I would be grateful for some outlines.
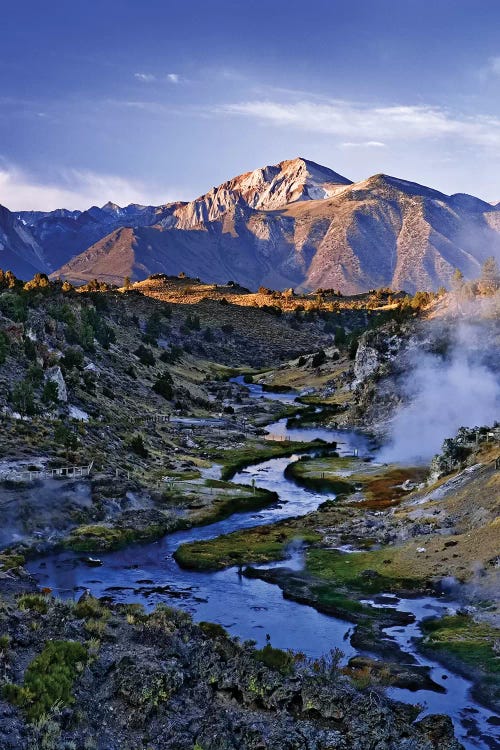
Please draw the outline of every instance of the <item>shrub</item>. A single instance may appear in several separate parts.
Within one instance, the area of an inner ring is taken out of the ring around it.
[[[173,364],[179,360],[183,353],[183,348],[177,345],[171,345],[170,351],[164,350],[160,356],[160,360],[165,363]]]
[[[345,344],[346,344],[347,340],[346,330],[342,327],[340,326],[336,328],[334,341],[337,346],[341,346]]]
[[[5,293],[0,296],[0,311],[7,317],[16,322],[25,322],[27,318],[27,302],[25,298],[21,298],[17,293]]]
[[[62,422],[56,424],[54,431],[54,440],[59,444],[63,446],[67,451],[74,450],[78,447],[78,439],[74,432]]]
[[[68,347],[65,351],[63,356],[60,361],[64,368],[68,370],[75,368],[80,369],[83,367],[84,359],[84,355],[80,348]]]
[[[32,290],[49,289],[50,285],[49,279],[45,273],[41,273],[37,272],[33,278],[24,285],[24,290],[28,291]]]
[[[291,673],[294,661],[293,656],[290,652],[285,651],[281,649],[272,647],[270,643],[268,643],[261,649],[255,651],[253,655],[256,660],[264,664],[269,668],[277,670],[283,674]]]
[[[113,329],[107,324],[103,318],[94,307],[89,307],[82,310],[81,317],[82,330],[87,331],[87,339],[92,349],[94,337],[106,350],[110,344],[116,342],[116,336]],[[97,295],[96,302],[99,300],[98,304],[105,298],[101,295]]]
[[[23,344],[24,352],[27,359],[31,361],[36,361],[36,348],[34,343],[29,337],[25,337]]]
[[[5,272],[0,268],[0,289],[8,289],[13,288],[19,283],[18,280],[10,270]]]
[[[228,633],[224,627],[216,623],[202,621],[198,623],[200,628],[204,633],[208,637],[213,639],[216,638],[228,638]]]
[[[102,389],[102,393],[103,395],[111,400],[115,400],[115,393],[113,389],[106,385],[103,385]]]
[[[48,380],[45,384],[43,390],[41,398],[42,398],[43,403],[50,405],[51,404],[57,404],[59,400],[59,391],[58,386],[56,382],[52,380]]]
[[[155,340],[159,337],[161,330],[161,319],[160,315],[158,311],[154,311],[147,320],[145,328],[145,332],[147,336]]]
[[[28,368],[27,375],[27,379],[32,383],[34,387],[38,387],[42,384],[44,375],[42,367],[37,364],[33,364]]]
[[[89,595],[84,598],[75,605],[73,612],[77,619],[107,619],[110,614],[110,610],[106,607],[96,598]]]
[[[19,609],[24,610],[36,611],[40,614],[45,614],[48,610],[48,603],[47,599],[44,595],[36,593],[26,594],[20,596],[17,601]]]
[[[234,331],[234,326],[231,324],[223,324],[221,327],[222,332],[227,335],[231,335]]]
[[[7,354],[9,350],[9,339],[6,333],[2,330],[0,330],[0,364],[3,364],[5,362]]]
[[[164,633],[172,633],[179,628],[187,625],[192,622],[191,616],[185,611],[171,607],[168,605],[161,603],[156,606],[154,611],[148,616],[145,622],[145,626],[148,631],[161,631]]]
[[[215,338],[214,334],[210,327],[206,327],[203,333],[203,337],[206,342],[212,342],[216,339]]]
[[[152,388],[154,392],[168,400],[171,400],[173,396],[172,378],[171,378],[170,372],[166,371],[159,376],[153,385]]]
[[[12,391],[11,398],[12,404],[15,410],[22,416],[33,416],[36,412],[33,389],[29,381],[23,380],[16,383]]]
[[[155,364],[155,359],[152,351],[148,348],[141,344],[135,351],[134,353],[139,359],[142,364],[146,366],[151,366]]]
[[[193,315],[192,317],[189,313],[185,321],[185,327],[190,330],[195,330],[199,331],[201,327],[200,319],[198,315]]]
[[[358,337],[353,335],[350,340],[349,342],[348,349],[348,354],[349,358],[353,360],[355,358],[359,344],[359,340]]]
[[[146,458],[149,456],[146,446],[145,448],[143,437],[140,435],[136,435],[130,442],[130,447],[132,451],[141,457]]]
[[[311,359],[311,363],[313,367],[319,367],[324,364],[327,360],[326,354],[323,350],[319,350]]]
[[[56,705],[67,705],[73,703],[72,688],[77,675],[82,669],[87,659],[87,650],[81,643],[73,641],[48,641],[43,650],[30,664],[26,671],[23,686],[8,684],[4,686],[4,697],[13,704],[21,707],[30,721],[35,721],[48,712]]]
[[[125,374],[132,378],[133,379],[137,379],[137,376],[135,371],[134,368],[130,365],[124,370]]]

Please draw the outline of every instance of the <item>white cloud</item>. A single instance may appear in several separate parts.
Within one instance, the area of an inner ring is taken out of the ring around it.
[[[359,141],[357,142],[344,142],[340,144],[342,148],[385,148],[386,144],[380,141]]]
[[[156,80],[156,76],[155,75],[150,73],[136,72],[135,74],[134,72],[134,77],[139,80],[147,83],[152,82]]]
[[[53,210],[57,208],[85,209],[93,205],[102,205],[110,200],[122,206],[132,203],[157,205],[179,199],[173,193],[149,187],[138,181],[130,180],[119,176],[74,169],[62,170],[53,181],[41,182],[17,166],[0,164],[0,203],[11,210]]]
[[[134,78],[142,82],[147,83],[151,83],[162,79],[152,73],[138,72],[134,73]],[[166,74],[164,80],[172,84],[178,84],[181,82],[181,78],[179,74],[174,72]]]
[[[408,140],[447,138],[457,138],[475,145],[498,147],[500,143],[500,119],[479,114],[472,117],[452,113],[440,107],[428,105],[401,105],[375,106],[339,100],[331,100],[325,103],[304,99],[299,101],[289,102],[266,100],[255,100],[224,105],[215,109],[217,113],[248,117],[282,127],[288,127],[351,139],[347,143],[354,143],[356,139],[373,144],[393,139]]]

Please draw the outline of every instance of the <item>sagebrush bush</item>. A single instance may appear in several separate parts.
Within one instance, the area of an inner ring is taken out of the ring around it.
[[[268,667],[276,670],[283,674],[287,674],[292,671],[294,662],[293,654],[278,648],[274,648],[269,642],[263,648],[255,651],[253,655],[256,660],[264,664]]]
[[[18,603],[19,609],[35,611],[41,614],[47,613],[48,609],[48,600],[43,594],[32,593],[34,594],[26,594],[22,595],[17,599]]]
[[[75,641],[48,641],[43,650],[30,664],[26,671],[23,685],[8,684],[4,686],[3,692],[5,698],[15,705],[21,707],[30,721],[35,721],[52,709],[55,704],[62,705],[67,705],[73,702],[72,690],[74,682],[78,674],[83,668],[87,659],[87,651],[84,645]]]

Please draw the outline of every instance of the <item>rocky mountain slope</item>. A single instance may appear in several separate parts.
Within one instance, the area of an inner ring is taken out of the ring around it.
[[[36,271],[47,271],[48,267],[42,249],[25,223],[4,207],[0,205],[0,267],[7,269],[15,269],[18,274],[27,278],[32,276]]]
[[[278,288],[295,287],[309,290],[333,287],[350,294],[385,285],[413,291],[448,285],[456,267],[468,278],[474,277],[486,257],[500,254],[500,208],[463,193],[449,196],[427,187],[385,175],[376,175],[356,184],[325,167],[298,157],[235,177],[189,203],[177,203],[156,207],[131,205],[123,209],[111,203],[82,212],[21,212],[14,215],[5,210],[0,225],[10,222],[18,228],[13,241],[6,235],[0,255],[0,266],[12,265],[14,272],[26,258],[33,262],[33,247],[37,247],[38,268],[80,283],[96,277],[120,284],[125,276],[140,280],[152,273],[184,273],[220,283],[232,278],[254,290],[262,285]],[[23,229],[26,254],[18,236]]]

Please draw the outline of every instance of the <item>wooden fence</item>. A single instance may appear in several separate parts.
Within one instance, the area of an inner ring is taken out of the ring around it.
[[[63,467],[51,469],[46,469],[20,472],[14,471],[0,473],[0,481],[33,481],[39,479],[57,478],[61,477],[68,478],[81,478],[90,476],[94,461],[92,461],[89,465],[84,467],[76,466]]]

